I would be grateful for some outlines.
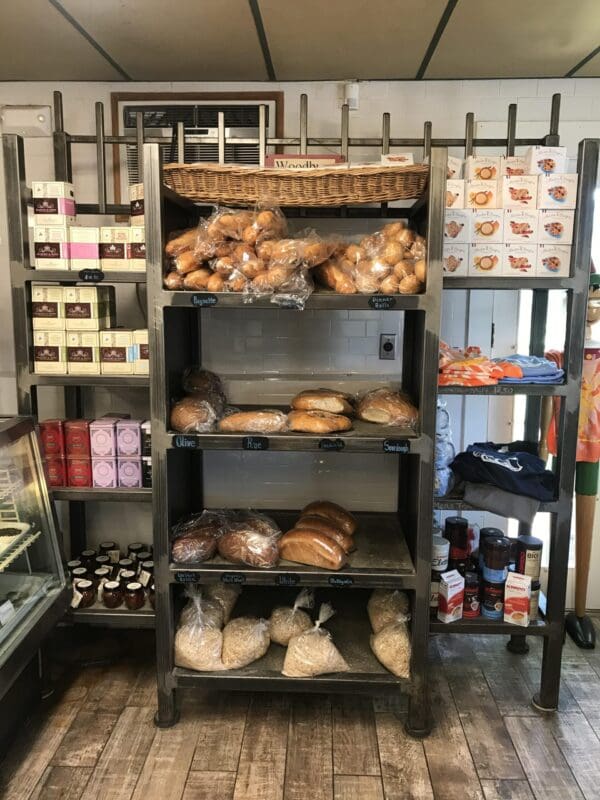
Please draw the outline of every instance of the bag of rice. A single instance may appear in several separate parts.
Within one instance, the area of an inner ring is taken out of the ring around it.
[[[220,629],[214,626],[207,617],[203,608],[203,599],[199,591],[190,599],[191,609],[187,613],[186,621],[181,621],[175,636],[174,653],[174,659],[177,666],[199,671],[215,671],[225,669],[221,657],[223,641],[223,635]]]
[[[321,605],[317,621],[310,629],[290,639],[283,664],[282,674],[289,677],[310,677],[322,674],[349,671],[348,665],[332,641],[330,633],[320,626],[334,614],[333,608],[326,603]]]
[[[222,606],[225,624],[229,621],[232,611],[241,592],[241,587],[234,585],[220,584],[210,584],[204,587],[204,593],[207,598],[213,601],[217,601]]]
[[[224,617],[224,608],[218,600],[209,598],[200,586],[189,586],[186,591],[186,595],[189,599],[180,616],[180,625],[184,625],[189,621],[194,619],[196,615],[196,600],[199,601],[203,614],[204,626],[218,629],[222,629],[225,622]]]
[[[269,647],[270,641],[268,620],[251,617],[240,617],[230,621],[225,627],[223,633],[223,644],[222,655],[223,663],[226,669],[236,669],[244,667],[265,655]]]
[[[298,595],[292,607],[276,607],[273,611],[269,621],[270,639],[280,645],[287,646],[291,638],[298,635],[311,628],[313,624],[310,616],[302,608],[312,608],[314,603],[314,596],[312,590],[304,589]]]
[[[367,609],[373,632],[376,634],[386,626],[391,623],[398,621],[399,614],[406,620],[409,619],[409,611],[410,605],[408,596],[405,592],[398,590],[375,589],[372,593],[367,604]]]
[[[371,635],[370,640],[371,649],[381,664],[393,674],[400,678],[406,679],[410,678],[411,642],[409,632],[405,621],[397,621],[387,625],[378,632]]]

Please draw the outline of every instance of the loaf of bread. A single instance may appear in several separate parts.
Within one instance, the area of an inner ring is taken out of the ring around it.
[[[406,396],[399,392],[384,388],[380,388],[366,393],[358,402],[356,413],[359,418],[366,421],[384,425],[415,427],[418,419],[418,412]]]
[[[326,569],[339,570],[347,563],[347,557],[342,547],[329,537],[317,531],[301,530],[294,529],[285,534],[279,541],[279,551],[281,558],[290,561]]]
[[[342,392],[326,389],[317,389],[315,390],[306,390],[302,391],[293,398],[291,402],[292,409],[297,410],[313,410],[329,412],[336,414],[351,414],[353,411],[353,407],[350,401],[350,396]]]
[[[205,396],[210,395],[215,395],[219,396],[226,402],[225,394],[221,380],[218,375],[210,371],[197,367],[189,367],[184,370],[182,377],[182,387],[187,394],[192,394]]]
[[[179,235],[168,242],[165,246],[165,253],[169,256],[175,256],[180,253],[194,248],[196,240],[198,236],[198,228],[195,227],[184,231]]]
[[[281,536],[281,530],[274,520],[265,514],[248,510],[236,512],[233,521],[244,525],[258,533],[267,536],[271,536],[277,538]]]
[[[357,527],[357,521],[352,514],[342,507],[330,501],[314,501],[306,506],[301,512],[301,516],[305,517],[309,515],[323,517],[334,522],[339,528],[352,537]]]
[[[347,554],[351,552],[355,549],[353,538],[331,520],[314,515],[307,515],[301,517],[295,525],[295,530],[308,530],[322,533],[337,542]]]
[[[190,290],[205,291],[208,287],[208,283],[213,274],[209,268],[205,267],[196,268],[192,271],[184,275],[183,282],[184,288]]]
[[[172,561],[180,563],[201,563],[213,557],[217,551],[217,539],[212,533],[205,531],[183,535],[174,540],[171,547],[172,555]]]
[[[192,395],[186,397],[175,403],[171,410],[170,421],[171,428],[175,431],[183,433],[203,433],[213,430],[217,417],[216,412],[211,403],[198,396]]]
[[[352,422],[348,417],[323,411],[291,411],[288,415],[288,426],[291,431],[318,434],[324,434],[347,431],[352,428]]]
[[[221,432],[230,433],[270,434],[284,432],[287,428],[287,417],[283,412],[276,410],[258,410],[254,411],[243,411],[235,412],[226,416],[219,421],[218,428]]]
[[[234,564],[241,564],[261,568],[271,568],[277,566],[279,558],[278,545],[278,539],[274,536],[261,534],[252,528],[242,523],[235,523],[219,538],[217,543],[219,555]]]

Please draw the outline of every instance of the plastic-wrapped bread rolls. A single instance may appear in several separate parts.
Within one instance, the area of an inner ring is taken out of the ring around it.
[[[225,627],[223,633],[222,660],[226,669],[239,669],[266,655],[270,643],[269,630],[269,624],[267,620],[250,617],[239,617],[229,622]]]
[[[331,634],[320,626],[335,614],[330,604],[323,604],[320,608],[318,618],[313,627],[306,631],[290,639],[283,664],[282,674],[288,677],[310,677],[323,674],[349,671],[349,666],[332,641]]]
[[[373,632],[376,634],[388,625],[396,621],[401,617],[408,619],[410,607],[409,599],[407,594],[400,590],[377,589],[372,592],[367,605],[367,611]]]
[[[370,637],[370,645],[373,652],[382,665],[399,678],[406,679],[410,677],[411,644],[409,632],[405,621],[398,620],[392,624],[388,624],[381,630]]]
[[[191,599],[192,607],[186,618],[181,620],[175,636],[174,649],[174,659],[177,666],[198,671],[220,671],[225,669],[222,659],[223,634],[220,629],[209,625],[203,608],[201,595],[197,595]]]
[[[300,634],[311,628],[313,624],[311,618],[303,609],[312,607],[314,603],[314,596],[311,590],[304,589],[298,595],[292,607],[276,607],[272,612],[269,622],[270,637],[272,641],[283,646],[287,646],[291,638]]]

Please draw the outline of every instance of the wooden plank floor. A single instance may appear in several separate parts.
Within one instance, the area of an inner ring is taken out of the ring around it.
[[[423,743],[409,738],[404,731],[407,699],[258,694],[221,694],[187,691],[183,694],[181,724],[169,730],[156,730],[152,720],[155,705],[152,653],[148,640],[132,654],[124,654],[110,665],[67,669],[52,700],[22,724],[0,768],[0,798],[7,800],[239,800],[482,800],[590,800],[600,797],[600,651],[579,651],[568,639],[565,645],[561,709],[557,715],[541,716],[529,703],[538,678],[542,640],[532,637],[527,657],[508,653],[503,636],[468,637],[439,634],[431,641],[432,687],[435,730]]]

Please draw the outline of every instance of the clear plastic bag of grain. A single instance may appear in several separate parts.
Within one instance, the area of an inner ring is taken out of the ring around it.
[[[197,609],[200,608],[202,612],[204,626],[222,630],[225,620],[224,609],[220,602],[207,596],[201,587],[197,586],[189,586],[186,591],[188,601],[182,610],[180,617],[180,624],[186,624],[194,619],[197,613]]]
[[[287,606],[277,607],[273,610],[269,621],[270,639],[276,643],[285,646],[289,644],[290,639],[312,628],[313,624],[311,618],[303,609],[313,608],[314,602],[314,593],[310,590],[304,588],[298,595],[292,607]]]
[[[367,605],[368,616],[374,633],[376,634],[388,625],[396,621],[401,616],[409,620],[410,603],[408,595],[404,592],[400,590],[393,590],[377,589],[372,592]]]
[[[269,625],[268,620],[251,617],[239,617],[228,622],[223,631],[223,639],[222,660],[226,669],[239,669],[263,657],[266,653],[270,644]]]
[[[224,619],[224,624],[228,623],[233,609],[241,592],[241,586],[225,584],[217,583],[219,584],[209,584],[204,587],[204,596],[210,600],[218,602],[222,606]]]
[[[174,661],[177,666],[197,671],[220,671],[225,669],[222,659],[223,634],[220,628],[214,626],[206,609],[201,592],[196,592],[190,601],[191,605],[184,617],[183,612],[175,636],[174,651]]]
[[[349,666],[333,642],[330,633],[321,626],[334,615],[334,609],[326,603],[321,605],[317,621],[310,629],[290,639],[283,664],[282,674],[288,677],[310,677],[323,674],[349,671]]]
[[[370,644],[372,651],[383,666],[399,678],[406,679],[410,678],[411,647],[411,641],[406,619],[401,615],[396,621],[386,625],[378,632],[371,635]]]

